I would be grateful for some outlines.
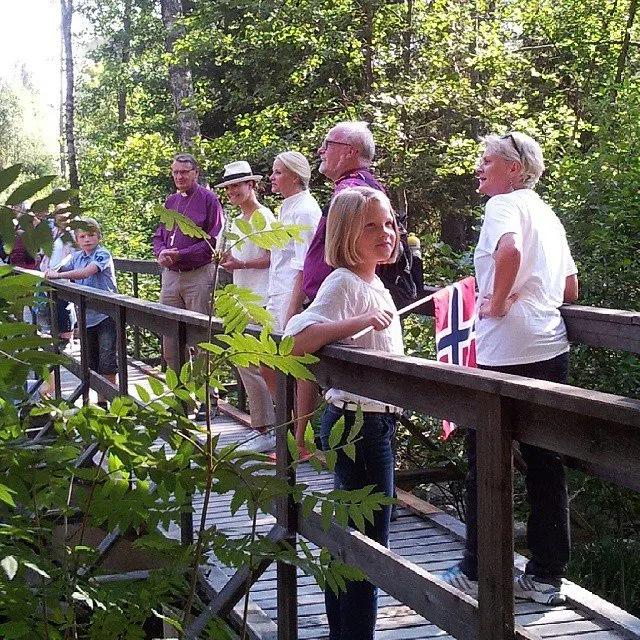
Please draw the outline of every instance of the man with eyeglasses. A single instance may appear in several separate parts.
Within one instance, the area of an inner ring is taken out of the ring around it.
[[[153,250],[159,265],[163,268],[160,303],[192,311],[208,314],[214,275],[211,246],[215,246],[215,240],[223,226],[223,212],[219,199],[213,192],[198,184],[199,165],[191,154],[178,154],[172,159],[171,172],[177,191],[166,199],[164,208],[176,211],[187,217],[209,234],[210,239],[206,241],[184,235],[176,226],[169,231],[163,223],[159,225],[153,237]],[[178,353],[175,339],[165,336],[163,342],[165,359],[170,368],[178,370]]]
[[[362,121],[343,121],[334,126],[328,133],[317,151],[321,161],[318,171],[334,183],[332,198],[346,188],[358,186],[368,186],[384,192],[384,189],[369,170],[375,156],[375,142],[367,123]],[[324,252],[326,228],[326,216],[329,207],[327,203],[305,259],[301,290],[294,291],[294,299],[297,303],[300,311],[305,300],[312,301],[315,297],[320,286],[332,270],[324,261]]]

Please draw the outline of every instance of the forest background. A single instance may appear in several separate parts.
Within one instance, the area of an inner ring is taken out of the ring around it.
[[[537,189],[563,220],[580,273],[582,304],[640,311],[640,37],[636,0],[537,0],[527,3],[504,0],[350,0],[75,0],[60,0],[82,17],[88,28],[74,43],[84,51],[85,62],[75,70],[75,147],[82,204],[104,224],[105,243],[116,257],[151,258],[150,238],[158,222],[153,209],[171,190],[169,159],[187,143],[203,165],[203,176],[213,184],[227,162],[246,158],[257,173],[268,176],[274,155],[289,148],[303,152],[313,162],[317,148],[331,125],[344,118],[370,121],[378,147],[375,171],[388,187],[395,207],[408,213],[409,230],[421,237],[427,284],[450,282],[472,270],[472,253],[483,209],[473,174],[482,135],[519,129],[542,143],[548,169]],[[572,570],[580,581],[640,615],[640,505],[636,495],[577,475],[572,477],[572,495],[600,543],[575,549]],[[57,165],[22,128],[25,111],[19,93],[36,91],[25,74],[20,90],[0,82],[0,160],[5,166],[20,160],[32,176],[50,173]],[[636,355],[578,347],[573,350],[572,384],[640,398],[640,364]],[[330,189],[315,171],[311,187],[320,201],[326,201]],[[189,86],[176,117],[176,69]],[[416,333],[412,347],[417,352],[425,345]],[[265,192],[266,202],[275,207],[278,202]]]

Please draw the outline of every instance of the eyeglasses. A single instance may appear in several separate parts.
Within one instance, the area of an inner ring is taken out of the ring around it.
[[[171,172],[172,176],[177,177],[183,177],[189,174],[191,172],[196,170],[194,169],[191,169],[187,170],[172,170]]]
[[[510,139],[520,159],[522,159],[522,152],[513,134],[509,133],[504,135],[500,137],[501,140],[508,139]]]
[[[349,143],[340,142],[338,141],[325,139],[322,144],[320,148],[328,148],[329,145],[332,144],[343,146],[354,146]]]

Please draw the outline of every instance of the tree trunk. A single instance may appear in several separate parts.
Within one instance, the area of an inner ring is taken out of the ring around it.
[[[365,89],[366,94],[370,94],[374,83],[373,46],[373,25],[374,11],[373,0],[362,0],[361,5],[364,17],[363,32],[363,47],[365,63],[364,67]]]
[[[411,71],[411,51],[413,35],[412,33],[414,0],[406,0],[406,14],[403,35],[403,49],[402,53],[403,71],[403,81],[408,82]],[[406,161],[406,157],[410,142],[409,119],[406,106],[402,103],[400,118],[404,137],[400,160],[400,165],[404,170]],[[404,184],[398,191],[398,212],[408,229],[408,196],[406,187]]]
[[[67,177],[67,163],[65,157],[65,117],[64,113],[65,103],[65,75],[64,52],[64,39],[61,31],[60,46],[60,82],[59,105],[59,151],[60,175],[64,181]]]
[[[125,79],[128,74],[128,64],[130,60],[131,38],[131,20],[132,0],[125,0],[124,6],[123,23],[123,27],[121,37],[121,54],[120,77],[118,89],[118,120],[121,125],[125,123],[127,115],[127,88]]]
[[[75,110],[74,95],[74,73],[72,37],[73,0],[61,0],[61,25],[65,56],[66,98],[65,112],[66,116],[65,129],[67,152],[67,162],[69,170],[69,182],[72,189],[79,189],[79,180],[77,168],[74,127]],[[80,204],[77,196],[73,204]]]
[[[617,67],[615,80],[615,84],[618,85],[622,82],[622,77],[626,63],[630,42],[631,30],[632,30],[637,8],[637,0],[631,0],[629,7],[629,10],[627,24],[622,46],[617,63]]]
[[[169,73],[170,85],[177,117],[178,135],[181,147],[186,148],[190,147],[194,138],[200,135],[200,123],[194,110],[187,105],[194,93],[191,72],[184,60],[177,64],[173,63],[169,64]],[[184,35],[184,28],[175,22],[183,15],[183,8],[180,0],[161,0],[162,19],[166,30],[165,48],[169,54],[173,54],[173,44]]]

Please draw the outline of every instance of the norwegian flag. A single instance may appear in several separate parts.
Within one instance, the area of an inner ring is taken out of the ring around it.
[[[462,366],[476,367],[475,332],[474,324],[475,318],[475,278],[468,277],[444,288],[434,295],[436,354],[437,361],[445,362]],[[444,420],[443,425],[443,439],[447,438],[456,427],[454,423]]]

